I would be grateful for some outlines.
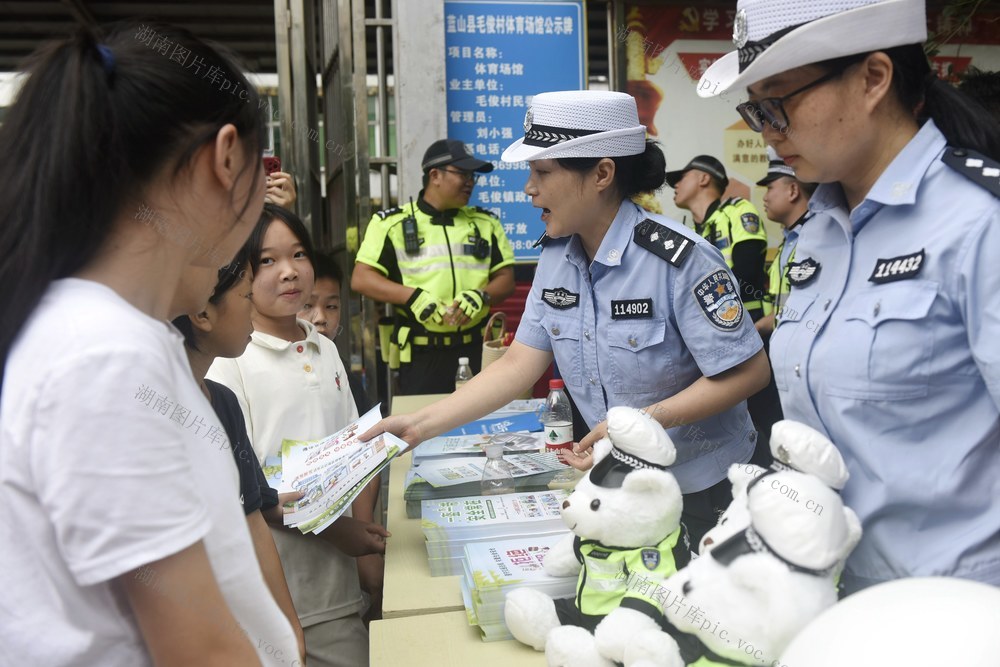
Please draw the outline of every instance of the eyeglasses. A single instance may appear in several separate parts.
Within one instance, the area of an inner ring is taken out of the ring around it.
[[[736,109],[752,131],[762,132],[765,121],[775,130],[782,133],[788,132],[790,125],[783,103],[799,94],[833,79],[839,76],[845,71],[846,67],[835,69],[816,80],[783,96],[765,98],[755,102],[750,101],[739,104]]]
[[[441,168],[441,171],[443,171],[454,174],[458,176],[465,181],[470,181],[475,179],[476,174],[472,171],[459,170],[453,169]]]

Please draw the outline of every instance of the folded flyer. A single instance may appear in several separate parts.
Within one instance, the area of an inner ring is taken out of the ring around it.
[[[356,421],[337,432],[320,440],[312,441],[282,440],[279,492],[303,491],[306,495],[293,505],[293,511],[284,515],[285,525],[297,527],[304,533],[322,531],[343,514],[372,477],[388,464],[391,459],[406,447],[405,443],[392,434],[384,433],[369,441],[361,441],[357,436],[372,427],[382,418],[377,405]]]

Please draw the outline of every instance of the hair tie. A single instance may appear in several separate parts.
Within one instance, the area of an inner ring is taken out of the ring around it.
[[[114,74],[116,62],[114,55],[109,47],[103,44],[98,44],[96,47],[100,57],[101,63],[106,75],[110,78]]]

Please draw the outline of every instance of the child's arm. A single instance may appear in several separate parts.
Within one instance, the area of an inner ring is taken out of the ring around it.
[[[254,546],[255,551],[264,579],[276,602],[291,624],[298,642],[300,655],[304,663],[305,648],[304,636],[287,584],[277,550],[269,529],[261,511],[256,511],[247,516],[248,527]]]

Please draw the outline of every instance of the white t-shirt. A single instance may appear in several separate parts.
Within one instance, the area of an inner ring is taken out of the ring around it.
[[[346,371],[335,344],[317,332],[310,322],[297,320],[305,334],[304,339],[293,343],[261,332],[253,332],[252,342],[238,359],[216,358],[207,377],[227,386],[235,393],[243,411],[252,445],[260,460],[279,453],[282,439],[313,440],[330,435],[358,418],[358,413],[350,389]],[[303,627],[357,613],[363,606],[355,561],[320,537],[282,529],[271,529],[296,609]]]
[[[106,286],[75,278],[54,282],[22,330],[7,359],[0,408],[0,661],[51,667],[66,665],[136,666],[152,664],[122,588],[114,578],[202,541],[223,595],[265,665],[288,664],[298,656],[295,635],[264,582],[240,505],[237,474],[223,428],[193,378],[180,335],[171,327],[140,312]],[[169,596],[146,572],[140,580]],[[193,614],[199,613],[199,599],[183,600]],[[240,632],[219,624],[218,632]],[[206,615],[204,623],[218,622]]]

